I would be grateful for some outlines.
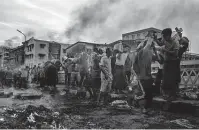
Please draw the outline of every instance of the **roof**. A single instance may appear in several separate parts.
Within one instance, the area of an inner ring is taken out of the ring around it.
[[[24,47],[22,44],[21,46],[17,46],[17,47],[11,49],[10,51],[14,51],[18,49],[20,49]]]
[[[84,42],[79,41],[66,48],[67,49],[68,49],[76,45],[77,44],[82,43],[90,45],[105,46],[108,46],[105,44],[98,44],[96,43]]]
[[[2,45],[1,47],[0,45],[0,48],[8,49],[12,49],[12,47],[10,47]]]
[[[136,43],[136,40],[118,40],[114,42],[113,42],[108,45],[113,46],[116,44],[120,42],[122,42],[122,44],[124,44],[128,46],[131,46],[128,44],[135,43]]]
[[[33,39],[33,40],[41,42],[45,42],[58,44],[65,44],[63,43],[59,43],[54,41],[50,41],[38,39],[36,39],[33,37],[26,41],[27,42],[28,42]]]
[[[137,33],[140,33],[145,31],[149,31],[152,30],[150,31],[162,32],[162,30],[152,27],[144,29],[131,32],[123,34],[122,35],[122,36],[125,35]]]

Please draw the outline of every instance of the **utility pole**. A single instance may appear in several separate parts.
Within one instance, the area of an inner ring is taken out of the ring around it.
[[[17,29],[17,31],[23,35],[25,40],[26,43],[26,35],[21,31]]]
[[[23,35],[24,37],[24,41],[25,39],[24,44],[22,43],[24,48],[23,53],[22,60],[23,58],[22,63],[23,64],[25,64],[25,51],[26,43],[25,45],[26,41],[26,35],[21,31],[17,29],[17,31]]]

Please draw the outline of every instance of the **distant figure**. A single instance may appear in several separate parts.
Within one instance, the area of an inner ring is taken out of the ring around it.
[[[54,90],[56,90],[57,78],[58,74],[57,76],[57,69],[55,65],[53,63],[49,62],[48,62],[46,66],[45,73],[45,75],[47,86],[49,86],[53,87]]]
[[[28,67],[27,65],[25,69],[24,67],[21,71],[21,78],[22,88],[27,88],[27,85],[28,81],[27,83],[28,79]]]
[[[5,78],[6,74],[4,70],[2,68],[0,71],[0,83],[2,88],[4,88],[5,82]]]

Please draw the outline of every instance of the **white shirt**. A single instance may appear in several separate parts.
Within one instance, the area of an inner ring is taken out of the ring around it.
[[[128,55],[127,53],[122,53],[120,58],[116,58],[116,62],[115,64],[118,65],[124,65]],[[116,57],[119,55],[117,53]]]

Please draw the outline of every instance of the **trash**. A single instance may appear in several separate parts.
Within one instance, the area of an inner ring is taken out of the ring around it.
[[[17,116],[17,114],[15,114],[10,116],[13,118],[16,118]]]
[[[61,97],[62,96],[66,94],[66,91],[61,91],[63,92],[60,92]]]
[[[177,119],[169,122],[174,123],[187,128],[189,129],[196,128],[194,125],[190,124],[190,122],[188,120],[184,119]]]
[[[2,122],[5,121],[4,118],[0,118],[1,123]]]
[[[112,102],[111,105],[112,106],[120,105],[124,105],[128,104],[126,101],[122,100],[116,100]]]
[[[190,88],[192,89],[181,90],[179,94],[179,98],[180,97],[184,99],[191,100],[195,100],[199,99],[199,92],[197,88]]]
[[[54,117],[58,117],[59,116],[59,112],[54,112],[53,115]]]
[[[29,117],[27,117],[28,121],[31,122],[36,122],[34,117],[32,113],[31,113]]]
[[[115,100],[117,101],[113,101],[111,104],[111,108],[112,107],[116,109],[121,109],[119,110],[124,109],[126,110],[127,109],[131,109],[132,108],[128,105],[127,101],[121,100]]]

